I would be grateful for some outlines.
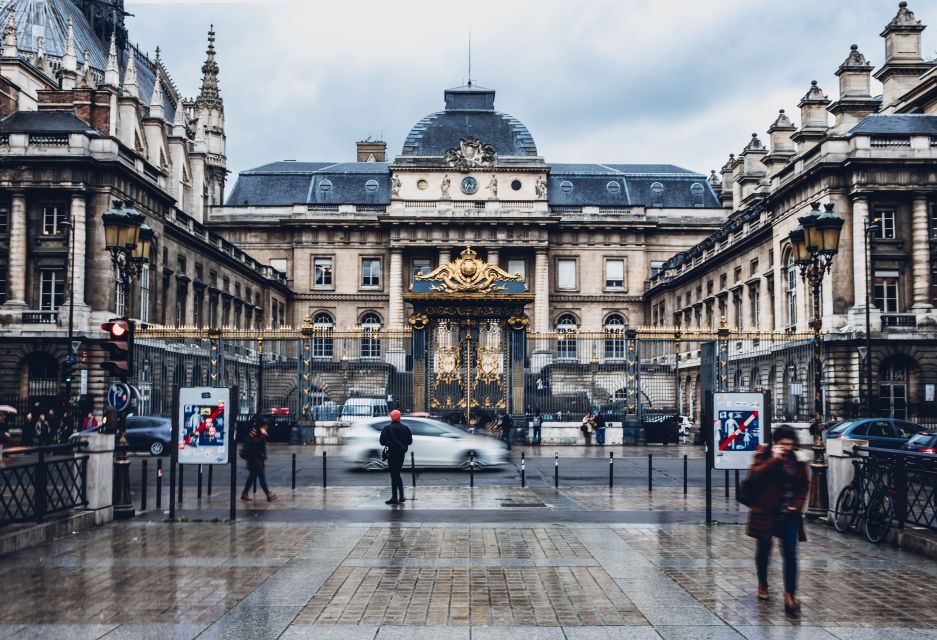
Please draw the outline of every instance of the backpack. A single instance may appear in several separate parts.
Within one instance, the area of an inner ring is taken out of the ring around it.
[[[742,482],[739,486],[736,497],[739,503],[750,508],[754,506],[759,498],[760,487],[749,474]]]

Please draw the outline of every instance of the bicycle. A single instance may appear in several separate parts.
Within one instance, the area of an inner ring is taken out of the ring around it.
[[[853,528],[858,528],[861,520],[867,525],[867,515],[870,502],[866,500],[866,496],[874,492],[876,487],[884,484],[882,478],[884,473],[879,464],[874,458],[866,458],[864,464],[857,459],[852,461],[854,468],[853,480],[840,493],[835,504],[832,517],[834,527],[838,532],[843,533]],[[873,488],[870,492],[867,488],[871,484]]]
[[[874,544],[877,544],[886,538],[895,515],[895,497],[897,493],[895,486],[885,481],[886,474],[882,473],[878,477],[874,488],[869,499],[865,514],[865,531],[867,539]]]

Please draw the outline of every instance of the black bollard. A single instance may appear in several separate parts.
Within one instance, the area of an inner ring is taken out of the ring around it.
[[[184,465],[178,463],[178,490],[177,503],[181,504],[183,500],[183,495],[184,481],[183,477],[184,469]]]
[[[322,482],[323,488],[327,488],[327,452],[323,450],[323,477]]]
[[[735,495],[738,496],[740,485],[740,475],[739,470],[735,470],[734,473]]]
[[[683,457],[683,492],[686,496],[688,492],[688,456],[685,454]]]
[[[212,495],[213,477],[213,471],[214,465],[208,465],[207,484],[207,493],[209,497]]]
[[[558,452],[555,452],[554,467],[554,484],[555,488],[558,488],[559,484],[558,456]]]
[[[653,454],[648,454],[648,490],[650,493],[653,489],[653,465],[652,460]]]
[[[156,494],[155,501],[156,505],[156,509],[161,509],[162,501],[162,488],[163,470],[162,459],[158,459],[157,462]]]
[[[416,480],[415,461],[414,452],[411,451],[411,471],[412,487],[415,491],[416,485]]]
[[[609,452],[609,489],[613,488],[613,452]]]
[[[146,458],[142,459],[141,484],[141,511],[145,511],[147,508],[147,474],[148,462]]]
[[[470,451],[470,487],[474,487],[474,451]]]
[[[197,487],[197,497],[200,501],[202,497],[203,481],[203,467],[200,463],[198,466]]]
[[[726,498],[730,498],[730,478],[729,469],[725,470],[724,490],[724,494]]]
[[[522,452],[521,463],[521,486],[522,488],[526,487],[525,466],[525,454],[526,453]]]
[[[294,490],[296,489],[296,455],[297,454],[293,453],[291,463],[291,489]]]

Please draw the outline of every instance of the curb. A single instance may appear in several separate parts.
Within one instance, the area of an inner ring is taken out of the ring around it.
[[[23,525],[19,528],[8,532],[0,531],[0,556],[43,544],[58,538],[97,526],[96,520],[97,516],[96,511],[82,511],[55,518],[51,518],[46,522],[39,524]]]

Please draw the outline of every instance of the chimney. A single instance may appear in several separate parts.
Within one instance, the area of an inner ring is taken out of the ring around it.
[[[378,140],[372,141],[369,137],[367,140],[356,142],[357,150],[357,162],[385,162],[386,152],[386,142]]]

